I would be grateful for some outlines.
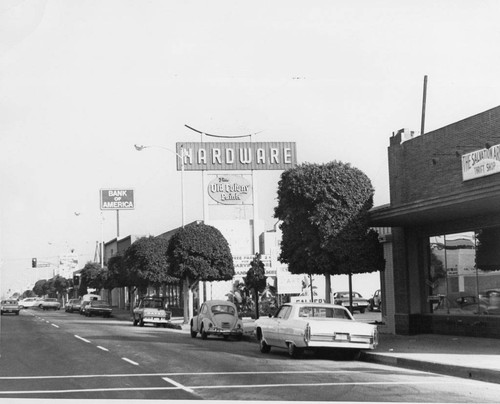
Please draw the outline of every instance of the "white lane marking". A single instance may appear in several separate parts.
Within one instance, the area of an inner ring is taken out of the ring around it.
[[[50,321],[46,320],[45,321],[46,323],[50,323]]]
[[[170,390],[179,390],[179,387],[148,387],[150,388],[142,387],[132,387],[128,388],[121,387],[117,388],[106,388],[84,389],[78,389],[56,390],[48,390],[8,391],[0,391],[0,395],[7,394],[22,394],[20,395],[29,394],[46,394],[48,393],[53,394],[62,393],[60,394],[71,393],[99,392],[125,391],[147,391]]]
[[[58,325],[52,323],[51,325],[56,328],[60,328],[59,327]]]
[[[101,346],[97,346],[97,348],[102,350],[105,351],[110,351],[106,348]]]
[[[187,391],[185,392],[193,393],[194,395],[194,391],[190,388],[186,387],[183,385],[167,377],[163,377],[162,379],[168,382],[181,389]]]
[[[433,381],[419,382],[371,382],[323,383],[315,383],[307,384],[303,383],[297,384],[265,384],[243,385],[194,386],[190,388],[183,387],[134,387],[126,388],[122,387],[116,388],[78,389],[62,390],[38,390],[6,391],[0,391],[0,395],[9,394],[32,394],[53,393],[51,394],[63,393],[103,392],[114,391],[153,391],[176,390],[182,389],[187,391],[191,390],[206,389],[218,389],[239,388],[243,389],[256,388],[293,387],[306,387],[329,386],[344,386],[367,385],[413,385],[436,384],[449,384],[456,385],[456,381],[452,380],[448,381],[438,382]],[[467,385],[475,385],[471,382],[466,382]]]
[[[102,378],[125,377],[173,376],[202,376],[225,375],[255,375],[259,374],[263,375],[268,374],[362,374],[366,372],[360,371],[341,370],[335,371],[328,370],[320,371],[314,370],[312,371],[273,371],[249,372],[245,371],[237,372],[200,372],[158,373],[145,373],[123,374],[106,374],[84,375],[65,375],[43,376],[0,376],[0,380],[50,379],[88,378]],[[411,373],[429,375],[428,372],[417,371],[413,371],[409,369],[405,369],[400,372],[403,373]],[[389,372],[383,370],[379,370],[374,369],[367,372],[373,374],[375,373],[386,374]],[[436,377],[440,376],[444,378],[448,376],[434,374],[431,373],[430,375]]]
[[[138,363],[133,361],[127,358],[123,357],[122,360],[123,360],[134,365],[138,366],[140,364]]]
[[[79,339],[84,342],[88,343],[92,343],[90,341],[77,335],[73,335],[78,339]]]

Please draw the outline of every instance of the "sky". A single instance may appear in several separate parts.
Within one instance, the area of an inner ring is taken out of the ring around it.
[[[0,293],[22,289],[38,275],[30,266],[33,256],[41,262],[54,262],[59,254],[75,250],[81,263],[93,259],[97,242],[116,238],[116,212],[100,211],[99,189],[134,189],[136,209],[120,212],[120,235],[156,235],[181,225],[180,173],[176,170],[176,156],[158,147],[137,152],[133,144],[153,145],[174,149],[176,142],[199,141],[201,136],[184,125],[218,135],[254,134],[253,141],[296,141],[298,162],[323,163],[338,160],[362,170],[373,181],[375,206],[389,203],[387,150],[392,133],[404,127],[420,132],[424,75],[428,77],[425,132],[431,131],[500,105],[499,1],[450,1],[333,1],[278,1],[52,0],[1,0],[0,13]],[[259,190],[258,215],[272,229],[279,171],[256,172]],[[202,219],[201,175],[195,172],[185,172],[185,222]]]

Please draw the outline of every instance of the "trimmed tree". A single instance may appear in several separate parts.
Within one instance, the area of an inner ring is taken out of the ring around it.
[[[248,290],[253,292],[253,294],[255,301],[255,318],[258,319],[259,317],[259,293],[261,293],[266,289],[266,285],[265,266],[261,259],[261,255],[257,253],[250,264],[250,268],[247,272],[247,275],[243,279]]]
[[[81,271],[80,276],[79,295],[82,296],[88,293],[88,288],[92,288],[96,289],[96,292],[99,293],[103,286],[103,282],[102,269],[100,263],[88,261],[84,267]]]
[[[187,323],[192,315],[192,291],[200,281],[214,281],[231,280],[234,275],[234,265],[228,242],[219,230],[212,226],[200,223],[192,223],[180,229],[170,238],[167,254],[171,274],[183,280],[184,284],[184,322]]]
[[[178,281],[178,279],[170,275],[168,269],[167,254],[168,240],[160,237],[148,236],[150,237],[142,237],[138,239],[130,246],[126,249],[123,259],[123,266],[119,268],[125,276],[124,281],[130,285],[134,285],[138,289],[140,293],[144,293],[148,286],[153,286],[158,294],[161,286],[166,283]]]
[[[283,234],[281,245],[280,261],[288,264],[290,273],[325,275],[326,283],[325,298],[330,301],[331,288],[330,283],[330,275],[348,274],[351,293],[351,277],[353,273],[364,273],[383,270],[385,265],[382,246],[378,241],[378,234],[368,226],[368,211],[373,205],[373,188],[369,179],[362,171],[341,162],[334,161],[326,164],[312,164],[306,163],[284,172],[281,177],[278,188],[278,205],[275,209],[275,217],[281,220],[281,227]]]
[[[48,280],[42,279],[36,282],[33,288],[33,292],[38,296],[43,296],[47,294],[48,293],[49,285],[47,281]]]

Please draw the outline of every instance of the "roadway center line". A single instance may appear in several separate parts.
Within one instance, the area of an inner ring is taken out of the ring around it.
[[[56,328],[60,328],[59,327],[58,325],[52,323],[51,325]]]
[[[194,394],[194,391],[191,389],[167,377],[163,377],[162,379],[187,392]]]
[[[92,343],[90,341],[77,335],[73,335],[78,339],[79,339],[84,342],[88,343]]]
[[[138,363],[133,361],[127,358],[123,357],[124,358],[120,358],[123,360],[134,365],[138,366],[140,364]]]
[[[108,351],[108,352],[110,351],[106,348],[101,346],[97,346],[97,348],[103,350],[104,351]]]

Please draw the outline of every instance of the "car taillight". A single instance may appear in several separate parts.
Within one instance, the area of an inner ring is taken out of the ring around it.
[[[378,344],[378,330],[376,327],[373,334],[373,345],[375,348]]]
[[[307,343],[311,338],[311,331],[309,323],[307,323],[304,332],[304,341]]]

